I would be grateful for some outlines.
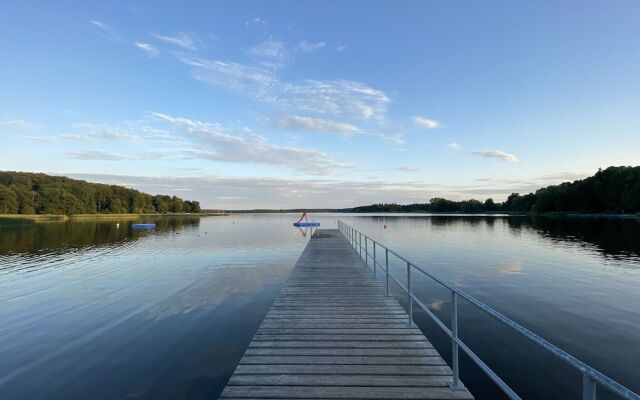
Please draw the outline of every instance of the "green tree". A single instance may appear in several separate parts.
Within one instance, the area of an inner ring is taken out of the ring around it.
[[[15,192],[7,187],[0,187],[0,213],[7,214],[14,214],[18,212],[18,198]]]

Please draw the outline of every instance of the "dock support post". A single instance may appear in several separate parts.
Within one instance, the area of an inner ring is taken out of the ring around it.
[[[583,372],[583,389],[582,400],[596,400],[596,382],[590,376]]]
[[[409,313],[408,325],[411,327],[413,326],[413,301],[412,297],[411,280],[411,265],[408,261],[407,264],[407,289]]]
[[[388,253],[389,253],[388,249],[385,248],[385,262],[386,282],[386,295],[388,298],[389,294],[389,260]]]
[[[457,300],[457,294],[452,291],[451,296],[451,329],[452,351],[452,364],[453,378],[452,382],[450,386],[452,390],[460,390],[459,369],[458,345],[457,341],[458,337],[458,333]]]

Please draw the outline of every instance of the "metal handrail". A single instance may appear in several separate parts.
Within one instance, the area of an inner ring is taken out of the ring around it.
[[[389,276],[407,294],[409,307],[409,325],[413,325],[413,301],[451,338],[452,346],[452,361],[453,381],[450,385],[453,391],[462,388],[459,380],[458,349],[462,349],[499,388],[511,399],[521,399],[516,393],[458,337],[457,301],[460,297],[514,330],[555,356],[581,372],[583,377],[582,400],[596,400],[596,383],[600,385],[619,397],[626,400],[640,400],[640,396],[622,385],[549,342],[472,296],[428,272],[414,263],[347,224],[338,220],[338,226],[340,231],[351,245],[358,251],[359,256],[365,260],[365,267],[369,266],[368,242],[372,241],[373,253],[373,269],[375,278],[378,264],[382,269],[376,258],[376,247],[380,247],[385,250],[385,263],[384,268],[386,279],[386,292],[389,296]],[[451,314],[451,330],[421,301],[416,297],[411,289],[411,269],[415,269],[451,291],[452,316]],[[407,286],[403,285],[395,276],[389,272],[389,252],[407,264]],[[363,250],[362,242],[363,237],[365,242]]]

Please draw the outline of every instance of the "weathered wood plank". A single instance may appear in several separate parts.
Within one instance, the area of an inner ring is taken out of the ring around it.
[[[249,346],[249,349],[254,348],[327,348],[338,349],[342,348],[351,349],[363,348],[370,349],[414,349],[433,348],[432,344],[424,339],[420,341],[252,341]]]
[[[295,399],[323,398],[334,399],[473,399],[468,391],[455,391],[441,387],[435,387],[427,389],[422,387],[369,387],[347,386],[330,387],[324,386],[234,386],[230,385],[225,388],[220,398],[250,398],[269,399],[280,398]]]
[[[298,374],[284,375],[280,374],[276,375],[269,375],[263,374],[259,375],[239,374],[235,374],[229,381],[229,385],[267,385],[271,386],[278,385],[309,386],[350,386],[389,387],[403,386],[422,387],[445,387],[453,381],[450,375],[412,376],[401,376],[391,375],[387,376],[373,375],[310,375]]]
[[[410,335],[401,335],[403,334],[389,335],[366,334],[360,335],[344,335],[336,334],[330,335],[326,334],[304,335],[265,334],[256,334],[253,339],[253,341],[321,341],[333,340],[346,341],[387,341],[391,342],[398,341],[423,341],[425,340],[424,336],[420,334]]]
[[[236,369],[236,374],[298,374],[321,375],[331,374],[348,375],[354,375],[362,374],[366,375],[401,376],[410,376],[417,375],[421,376],[440,375],[452,375],[451,369],[447,365],[431,366],[374,365],[239,365]]]
[[[249,347],[244,354],[247,356],[264,356],[268,355],[283,356],[287,356],[291,355],[298,356],[405,356],[409,357],[414,356],[427,356],[432,357],[439,355],[433,348],[423,349],[416,348],[408,349],[393,348],[373,349],[367,348],[363,349],[345,348],[326,348],[322,349],[314,348],[278,348],[272,349],[255,348]]]
[[[288,328],[259,328],[257,334],[274,334],[293,335],[316,334],[325,334],[329,335],[334,334],[344,335],[353,334],[357,335],[360,334],[368,334],[372,332],[370,329],[346,328],[340,328],[328,329],[322,328],[308,329],[300,328],[302,329]],[[382,335],[409,334],[421,335],[421,331],[416,328],[409,328],[405,326],[401,328],[380,328],[375,330],[375,334]]]
[[[335,365],[447,365],[440,356],[342,356],[259,356],[244,355],[239,363],[242,364],[320,364]]]

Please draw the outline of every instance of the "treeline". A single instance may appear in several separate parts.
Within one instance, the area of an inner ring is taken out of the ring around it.
[[[201,211],[199,202],[184,200],[175,196],[159,195],[153,196],[136,190],[114,185],[92,183],[60,176],[54,176],[38,173],[10,172],[0,171],[0,214],[62,214],[66,215],[104,213],[118,214],[131,213],[197,213]]]
[[[491,198],[483,201],[473,199],[462,201],[454,201],[441,198],[433,198],[427,203],[418,203],[406,205],[390,204],[377,204],[352,208],[352,212],[459,212],[470,213],[504,211],[531,212],[573,212],[596,213],[633,213],[640,212],[640,167],[610,167],[604,170],[600,170],[593,176],[583,179],[542,188],[533,193],[522,195],[513,192],[503,203],[494,202]]]

